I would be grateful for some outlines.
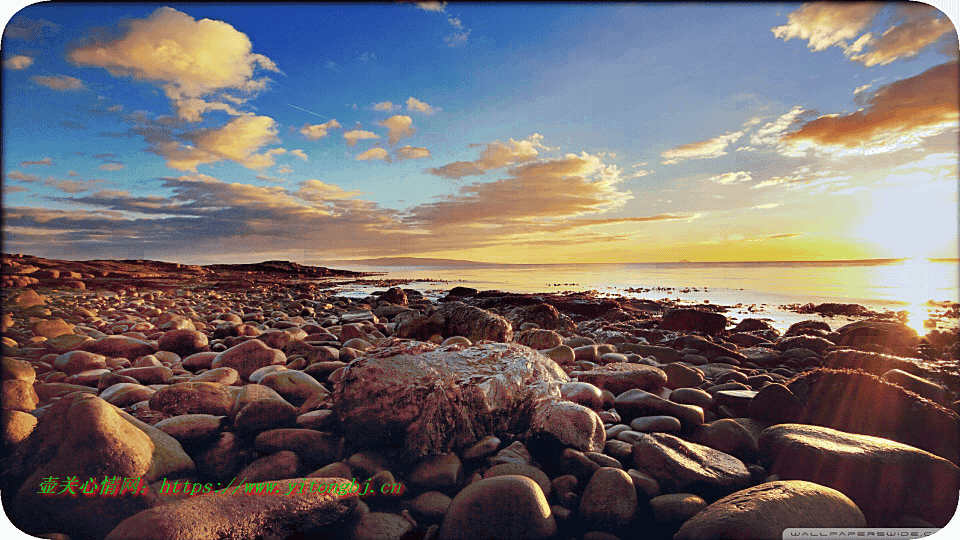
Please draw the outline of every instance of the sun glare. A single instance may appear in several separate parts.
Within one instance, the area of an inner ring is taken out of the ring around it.
[[[854,234],[881,246],[878,257],[906,258],[955,257],[958,238],[958,215],[956,185],[948,186],[943,182],[937,182],[877,190],[873,195],[876,201],[872,212]]]

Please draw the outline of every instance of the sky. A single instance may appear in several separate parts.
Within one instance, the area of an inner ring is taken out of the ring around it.
[[[3,252],[69,259],[143,258],[196,264],[235,263],[280,259],[297,262],[403,256],[525,263],[817,260],[958,256],[958,33],[946,13],[922,3],[472,4],[429,2],[376,4],[33,4],[9,14],[3,37]]]

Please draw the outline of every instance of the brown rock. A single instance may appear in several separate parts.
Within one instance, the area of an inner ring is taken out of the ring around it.
[[[657,416],[661,415],[672,416],[679,419],[685,430],[690,430],[704,423],[704,413],[702,408],[696,406],[680,404],[664,399],[657,395],[634,388],[617,396],[615,404],[618,413],[625,422],[640,416]]]
[[[294,452],[299,456],[306,467],[316,467],[339,459],[341,451],[340,440],[332,434],[307,429],[287,428],[279,428],[261,432],[254,441],[254,447],[258,452],[271,453],[287,450]]]
[[[676,308],[667,310],[662,319],[659,326],[667,330],[687,332],[694,331],[699,331],[709,335],[715,335],[723,332],[728,322],[725,316],[717,313],[713,313],[695,309],[685,308]]]
[[[471,484],[457,494],[449,506],[439,533],[439,540],[489,540],[509,538],[516,540],[541,540],[553,537],[557,532],[557,526],[550,507],[542,491],[535,482],[526,477],[509,475],[484,479]]]
[[[249,381],[250,374],[260,368],[265,366],[278,364],[282,365],[286,363],[286,355],[281,351],[270,348],[259,340],[250,340],[230,348],[218,354],[211,363],[211,368],[232,367],[238,371],[242,380]]]
[[[797,424],[779,424],[764,431],[759,440],[761,462],[770,472],[785,480],[805,480],[833,488],[848,496],[862,510],[868,527],[898,527],[906,515],[918,516],[938,527],[944,527],[957,510],[960,488],[960,468],[947,460],[917,448],[882,438],[843,432],[825,427]]]
[[[32,330],[35,336],[41,336],[47,338],[52,338],[66,334],[72,334],[74,326],[64,321],[63,319],[55,317],[56,318],[47,319],[35,322],[32,326]]]
[[[786,528],[833,528],[837,529],[860,528],[866,526],[863,514],[849,498],[838,491],[815,483],[795,480],[764,483],[736,492],[715,502],[684,523],[674,538],[678,540],[762,540],[782,537]]]
[[[159,338],[158,343],[159,350],[173,352],[184,358],[188,357],[199,352],[204,352],[209,350],[209,342],[206,335],[194,329],[177,329],[167,331]]]
[[[74,350],[60,355],[54,360],[53,364],[54,368],[69,375],[75,374],[85,370],[102,368],[106,367],[106,357],[102,355],[82,350]]]
[[[32,384],[26,382],[18,379],[2,380],[2,393],[0,393],[0,405],[4,411],[16,411],[29,412],[35,410],[40,399]]]
[[[537,350],[545,350],[554,348],[562,344],[563,339],[561,335],[555,331],[546,329],[537,328],[525,330],[518,335],[515,340],[519,344],[524,345]]]
[[[636,389],[650,391],[656,391],[667,383],[667,376],[663,371],[656,367],[641,364],[625,363],[613,363],[595,368],[589,371],[575,372],[575,376],[582,382],[588,382],[602,389],[611,391],[616,396],[629,390]]]
[[[447,302],[440,305],[436,313],[443,318],[443,335],[448,337],[456,335],[466,337],[474,343],[484,340],[500,342],[508,342],[512,339],[513,331],[511,323],[506,319],[483,309],[457,302]]]
[[[731,455],[747,463],[756,461],[758,454],[757,442],[753,435],[739,423],[728,418],[701,425],[688,435],[687,440],[694,443],[700,444]]]
[[[703,372],[696,368],[678,363],[672,363],[660,366],[660,369],[666,374],[667,378],[666,387],[672,389],[698,387],[704,380]]]
[[[656,480],[663,491],[670,493],[687,492],[696,494],[710,501],[748,486],[751,479],[750,472],[741,461],[730,455],[702,445],[687,442],[668,434],[653,433],[655,434],[641,434],[633,447],[633,464],[636,469],[647,474]]]
[[[82,346],[83,350],[103,355],[106,357],[120,357],[132,360],[157,352],[157,348],[151,343],[130,337],[117,335],[102,338]]]
[[[569,446],[585,452],[602,451],[605,441],[605,432],[602,421],[594,411],[578,404],[559,399],[543,399],[537,404],[528,429],[526,446],[533,451],[548,452],[552,450],[561,451],[563,447]]]
[[[6,451],[10,451],[18,444],[27,438],[34,428],[38,421],[36,417],[25,412],[14,410],[5,410],[0,417],[0,427],[2,427],[3,437],[3,447]]]
[[[610,532],[618,532],[628,524],[638,509],[638,500],[636,489],[630,476],[624,471],[618,468],[604,467],[594,473],[585,487],[579,506],[579,516],[591,526],[598,529]]]
[[[185,414],[208,414],[216,416],[225,416],[229,413],[233,405],[234,397],[224,385],[215,383],[203,382],[184,382],[171,385],[156,392],[150,399],[150,409],[161,411],[174,416]]]

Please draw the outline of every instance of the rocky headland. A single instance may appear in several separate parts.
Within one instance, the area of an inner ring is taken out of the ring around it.
[[[439,301],[391,284],[365,298],[340,297],[335,285],[364,275],[278,261],[249,265],[190,266],[150,261],[62,261],[3,255],[2,419],[4,455],[0,469],[0,494],[9,519],[28,534],[51,539],[242,539],[349,538],[355,540],[493,538],[566,540],[779,538],[787,527],[943,527],[956,512],[960,490],[960,429],[956,331],[923,335],[892,319],[870,316],[836,327],[818,319],[796,323],[784,332],[756,317],[731,325],[722,306],[692,306],[589,294],[513,294],[453,287]],[[293,490],[312,483],[359,485],[353,492]]]

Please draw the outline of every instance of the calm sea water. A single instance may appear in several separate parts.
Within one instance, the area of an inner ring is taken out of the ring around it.
[[[794,322],[812,317],[781,309],[783,305],[832,302],[860,304],[877,311],[907,311],[909,324],[924,334],[922,323],[931,315],[944,309],[927,302],[960,302],[960,288],[957,261],[932,261],[921,259],[879,261],[799,262],[585,264],[441,266],[401,266],[385,267],[336,264],[337,268],[386,273],[383,277],[415,280],[406,286],[436,297],[458,284],[483,290],[495,289],[507,292],[527,292],[596,291],[601,294],[657,300],[667,298],[690,304],[707,302],[732,308],[726,315],[735,321],[748,317],[769,318],[775,326],[784,329]],[[378,287],[350,285],[344,288],[343,295],[364,296]],[[835,328],[850,321],[843,317],[825,320]],[[955,319],[941,322],[957,324]]]

